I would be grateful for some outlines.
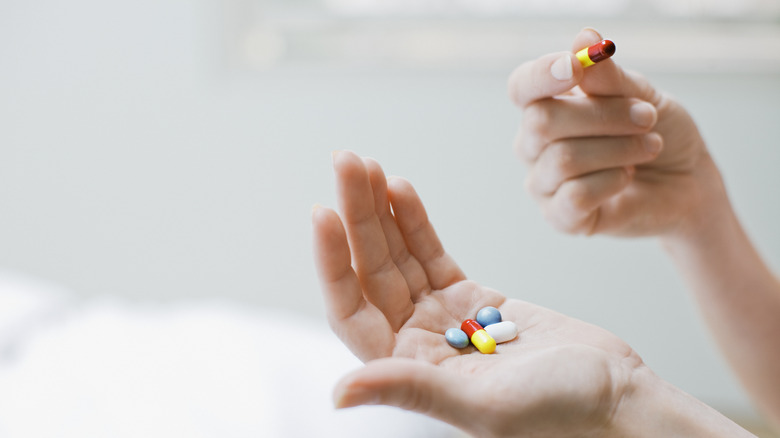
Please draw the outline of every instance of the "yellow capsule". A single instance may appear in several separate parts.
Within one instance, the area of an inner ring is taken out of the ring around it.
[[[491,354],[495,351],[496,347],[496,341],[483,329],[475,332],[471,337],[471,342],[481,353],[486,354]]]
[[[575,55],[578,59],[583,67],[588,67],[611,57],[615,52],[615,44],[609,40],[603,40],[593,45],[585,48],[584,48],[576,53]]]
[[[473,345],[483,354],[490,354],[494,352],[496,348],[496,342],[483,328],[476,320],[468,319],[462,322],[461,329],[470,339]]]
[[[491,337],[485,330],[477,330],[471,337],[471,342],[477,349],[480,353],[485,354],[490,354],[496,351],[496,340]]]

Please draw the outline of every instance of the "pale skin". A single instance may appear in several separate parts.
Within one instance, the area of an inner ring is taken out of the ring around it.
[[[515,149],[529,166],[526,189],[538,201],[548,221],[559,230],[575,234],[604,234],[620,236],[657,236],[688,283],[722,351],[759,408],[771,421],[780,424],[780,283],[755,250],[741,226],[731,206],[721,176],[690,116],[675,99],[653,88],[642,76],[625,71],[610,59],[584,70],[573,58],[567,68],[552,68],[556,61],[571,55],[557,52],[519,66],[509,78],[509,94],[524,114]],[[584,29],[575,39],[573,49],[585,47],[602,39],[593,29]],[[632,118],[631,105],[638,104],[633,113],[638,124]]]
[[[646,437],[668,436],[737,437],[750,435],[722,415],[658,378],[626,343],[603,329],[520,300],[508,299],[498,292],[470,281],[444,250],[412,185],[401,178],[387,179],[378,163],[346,151],[333,154],[340,213],[317,205],[313,211],[314,254],[331,328],[366,365],[340,380],[333,395],[338,408],[369,404],[385,404],[419,412],[449,423],[476,437]],[[470,347],[461,350],[450,347],[443,337],[447,328],[458,326],[484,306],[498,307],[506,320],[516,321],[521,331],[517,339],[498,346],[495,354],[485,355]]]

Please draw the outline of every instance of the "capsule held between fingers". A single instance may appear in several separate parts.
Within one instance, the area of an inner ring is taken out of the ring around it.
[[[610,40],[602,40],[602,41],[582,49],[575,54],[584,68],[588,67],[611,57],[615,53],[616,49],[615,44]]]

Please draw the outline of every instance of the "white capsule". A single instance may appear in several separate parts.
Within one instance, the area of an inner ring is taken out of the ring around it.
[[[518,327],[513,321],[503,321],[498,323],[486,326],[484,329],[491,337],[495,339],[496,343],[502,343],[510,341],[516,338],[518,334]]]

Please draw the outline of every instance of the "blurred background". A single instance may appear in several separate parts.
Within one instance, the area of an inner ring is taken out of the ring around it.
[[[675,95],[691,111],[723,172],[738,214],[769,265],[780,270],[780,210],[776,197],[780,153],[780,2],[773,0],[229,0],[41,1],[3,0],[0,11],[0,267],[64,286],[77,301],[109,296],[152,305],[217,299],[265,310],[291,312],[322,322],[323,310],[311,259],[309,215],[313,203],[335,206],[330,151],[345,148],[380,160],[388,174],[406,176],[418,189],[445,246],[471,278],[513,297],[531,301],[607,328],[629,342],[659,375],[742,423],[761,429],[761,421],[720,357],[677,273],[655,241],[563,236],[552,230],[522,188],[525,170],[512,151],[512,141],[521,118],[506,96],[506,77],[516,65],[551,51],[566,50],[581,27],[592,26],[617,43],[616,63],[644,72],[657,86]]]

